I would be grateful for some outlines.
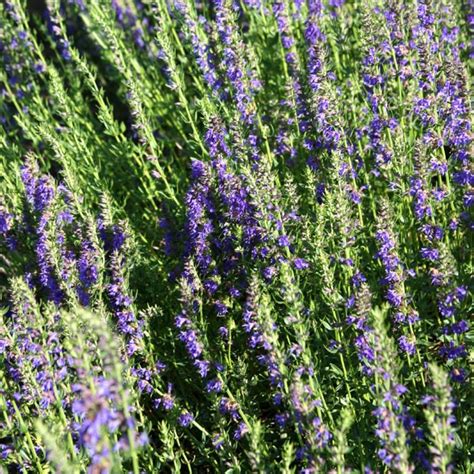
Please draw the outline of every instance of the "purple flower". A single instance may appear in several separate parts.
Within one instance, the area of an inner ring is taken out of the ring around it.
[[[34,65],[34,70],[37,74],[41,74],[46,71],[46,66],[42,63],[38,63]]]
[[[283,235],[279,237],[277,241],[279,246],[282,247],[289,247],[290,245],[290,241],[288,237],[289,236]]]
[[[290,417],[289,413],[285,412],[283,413],[279,413],[275,415],[275,420],[280,428],[281,429],[283,429],[289,421]]]
[[[449,343],[445,344],[440,348],[439,353],[440,355],[448,360],[453,360],[459,358],[463,358],[467,356],[467,352],[464,344],[458,345],[453,341],[449,341]]]
[[[234,401],[226,397],[224,397],[220,400],[219,405],[219,412],[223,415],[229,415],[233,420],[237,421],[241,418],[238,412],[239,407],[237,403]]]
[[[165,393],[161,398],[161,404],[164,409],[164,410],[169,411],[173,409],[174,405],[174,397],[169,393]]]
[[[361,284],[367,281],[365,276],[359,271],[355,271],[357,272],[352,276],[351,280],[352,284],[353,285],[357,288],[360,287]]]
[[[206,391],[209,393],[219,393],[222,389],[222,383],[221,381],[217,379],[212,379],[214,380],[209,381],[206,386]]]
[[[14,450],[12,446],[4,444],[0,444],[0,459],[5,460],[9,457],[9,455],[14,453]]]
[[[462,368],[453,368],[450,372],[450,376],[453,381],[458,383],[462,383],[466,381],[469,375],[469,373],[466,369]]]
[[[464,333],[468,331],[470,326],[469,327],[469,323],[465,320],[460,320],[460,321],[450,324],[446,325],[441,331],[445,334],[457,334],[459,335]]]
[[[192,414],[186,411],[179,415],[178,420],[179,425],[183,427],[188,427],[194,420],[194,418]]]
[[[192,359],[196,359],[200,357],[203,351],[201,343],[198,340],[197,333],[193,329],[189,329],[185,331],[181,331],[179,336],[180,340],[184,342],[188,353]]]
[[[438,260],[439,260],[439,252],[437,249],[431,248],[423,247],[420,252],[421,255],[423,259],[428,260],[434,262]]]
[[[235,440],[239,440],[249,431],[247,426],[245,423],[241,422],[235,430],[233,436]]]
[[[398,340],[400,349],[410,355],[414,355],[416,348],[415,343],[405,336],[401,336]]]
[[[212,443],[215,449],[218,451],[222,448],[224,444],[224,440],[222,436],[218,434],[217,434],[212,437]]]
[[[309,263],[305,260],[301,258],[295,258],[293,262],[296,269],[299,270],[307,269],[309,267]]]
[[[214,302],[214,306],[216,310],[218,316],[224,316],[228,313],[229,309],[227,306],[219,301]]]
[[[0,206],[0,235],[6,236],[11,227],[12,219],[13,221],[13,216],[7,212],[4,208]]]
[[[94,380],[94,390],[81,384],[77,384],[73,387],[76,397],[72,404],[72,410],[74,414],[80,421],[75,424],[79,439],[79,444],[86,449],[92,460],[92,466],[98,466],[104,462],[108,457],[110,453],[103,448],[108,444],[108,436],[119,431],[126,431],[127,427],[132,428],[136,425],[132,418],[127,419],[122,411],[119,407],[120,396],[117,381],[101,377]]]
[[[87,288],[91,286],[97,282],[98,278],[98,269],[96,263],[97,255],[97,251],[91,241],[85,239],[82,244],[81,253],[79,259],[77,263],[79,274],[79,278],[83,285]]]

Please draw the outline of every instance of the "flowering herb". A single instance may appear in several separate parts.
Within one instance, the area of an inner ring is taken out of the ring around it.
[[[332,472],[469,472],[474,428],[471,405],[473,224],[472,111],[470,96],[473,15],[467,2],[451,0],[216,0],[209,2],[185,0],[48,0],[41,2],[0,1],[0,471],[11,472]]]

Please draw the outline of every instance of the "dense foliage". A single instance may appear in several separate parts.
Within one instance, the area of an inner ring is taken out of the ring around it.
[[[473,392],[469,364],[473,362],[472,299],[473,176],[469,68],[474,6],[469,0],[70,0],[2,0],[0,12],[0,472],[281,472],[428,473],[472,472]]]

